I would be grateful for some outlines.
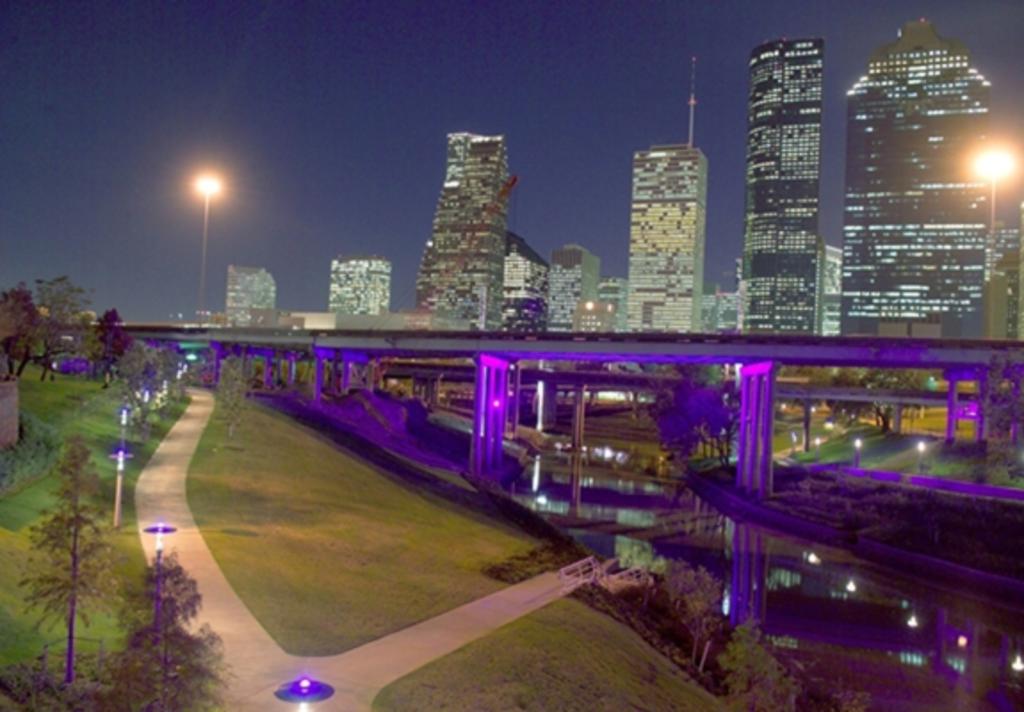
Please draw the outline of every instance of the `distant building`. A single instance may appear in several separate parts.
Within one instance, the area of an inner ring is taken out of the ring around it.
[[[705,333],[737,333],[738,327],[740,297],[739,293],[734,291],[724,291],[715,287],[714,291],[704,294],[701,304],[703,316],[702,329]]]
[[[635,152],[633,162],[631,217],[630,230],[628,325],[632,332],[688,332],[700,330],[705,244],[707,178],[707,159],[699,148],[688,145],[666,145]]]
[[[616,305],[611,302],[605,302],[597,300],[587,300],[579,302],[574,312],[572,331],[584,333],[610,333],[615,331],[616,319]]]
[[[573,318],[579,302],[596,301],[600,270],[600,258],[594,255],[580,245],[570,244],[553,251],[550,265],[548,301],[548,331],[568,332],[573,330]]]
[[[821,335],[826,336],[837,336],[841,334],[842,265],[843,252],[841,248],[825,244],[825,257],[823,266],[822,285],[822,324]]]
[[[331,278],[328,310],[339,314],[358,315],[378,315],[388,313],[390,309],[391,263],[386,258],[375,256],[339,256],[331,262]]]
[[[771,41],[753,49],[749,62],[750,76],[746,165],[746,203],[744,249],[744,332],[812,334],[820,331],[820,309],[819,258],[822,246],[818,228],[819,184],[821,150],[823,39],[796,39]]]
[[[615,305],[615,321],[613,331],[619,333],[628,332],[628,279],[619,277],[602,277],[598,285],[598,301],[609,303]]]
[[[989,232],[986,245],[986,280],[991,273],[993,269],[1002,259],[1006,255],[1012,252],[1019,252],[1021,245],[1021,233],[1020,229],[1003,225],[997,221],[995,230]]]
[[[271,273],[262,268],[228,265],[227,273],[226,307],[225,311],[227,323],[231,326],[250,326],[252,321],[252,310],[276,309],[276,283]]]
[[[506,205],[501,196],[509,177],[504,136],[484,136],[466,133],[448,134],[445,177],[435,214],[431,238],[426,245],[416,283],[418,308],[448,318],[475,324],[480,329],[500,329],[503,316],[503,279],[506,243]]]
[[[961,41],[940,37],[930,22],[922,20],[905,23],[896,41],[879,47],[870,57],[867,72],[848,92],[846,185],[843,251],[842,331],[843,335],[924,335],[954,338],[979,338],[983,330],[982,306],[989,210],[987,184],[972,176],[966,159],[981,147],[989,127],[990,83],[971,65],[969,52]]]
[[[1020,303],[1021,255],[1019,249],[1005,254],[993,268],[989,279],[986,283],[985,298],[985,339],[1018,340],[1020,332]]]
[[[504,295],[503,306],[503,329],[507,331],[522,332],[543,332],[547,327],[549,276],[549,264],[531,248],[522,237],[512,232],[507,232],[503,284]]]

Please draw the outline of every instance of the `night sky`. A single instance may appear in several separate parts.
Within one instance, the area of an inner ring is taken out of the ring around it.
[[[461,130],[507,136],[511,171],[521,177],[511,202],[510,226],[544,255],[566,242],[580,242],[602,257],[605,274],[627,274],[631,155],[638,148],[686,139],[689,56],[699,56],[697,140],[710,159],[707,280],[732,288],[733,261],[741,251],[748,53],[757,43],[778,37],[823,36],[827,47],[822,227],[828,243],[840,242],[846,89],[863,73],[871,50],[894,39],[902,22],[924,16],[935,22],[940,33],[967,42],[975,65],[993,84],[995,133],[1011,144],[1024,145],[1024,2],[1020,0],[641,1],[367,2],[0,2],[0,286],[65,274],[92,290],[95,308],[117,306],[128,319],[161,319],[196,308],[202,209],[190,181],[201,168],[222,172],[228,193],[213,206],[207,303],[222,308],[226,264],[267,266],[277,278],[279,308],[326,310],[330,258],[339,253],[378,253],[393,259],[393,308],[413,306],[414,281],[442,180],[446,133]],[[999,193],[1007,221],[1024,193],[1020,178]]]

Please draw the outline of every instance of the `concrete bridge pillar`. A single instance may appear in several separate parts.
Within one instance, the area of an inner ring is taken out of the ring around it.
[[[219,379],[221,366],[221,362],[223,358],[223,346],[218,342],[214,341],[210,343],[210,347],[213,353],[212,364],[213,362],[213,385],[215,386],[219,383]]]
[[[330,360],[334,355],[333,350],[324,348],[316,348],[314,352],[314,400],[317,404],[321,402],[325,383],[325,371],[329,366]]]
[[[893,412],[892,431],[896,434],[902,434],[902,426],[903,404],[898,403],[893,406]]]
[[[757,621],[763,621],[766,614],[766,591],[767,554],[762,535],[753,530],[749,525],[737,522],[734,526],[732,540],[732,575],[729,591],[729,618],[732,625],[737,626],[752,618]]]
[[[476,360],[476,377],[475,381],[473,431],[471,443],[470,464],[471,473],[476,476],[484,476],[498,467],[502,460],[504,425],[506,418],[508,399],[507,387],[509,362],[486,354],[480,354]]]
[[[274,366],[275,352],[272,350],[267,350],[263,352],[263,384],[265,389],[270,389],[274,387]]]
[[[810,435],[811,427],[811,417],[812,405],[811,401],[808,399],[803,401],[803,448],[805,452],[809,452],[811,447],[811,439]]]
[[[288,367],[287,382],[289,386],[295,386],[297,375],[297,356],[293,353],[288,354]]]
[[[770,361],[743,365],[740,376],[740,412],[737,457],[736,486],[740,491],[756,495],[758,499],[770,496],[773,490],[773,445],[775,363]]]
[[[521,405],[521,369],[517,363],[509,367],[512,371],[512,398],[509,409],[509,419],[508,424],[510,437],[515,438],[518,436],[518,430],[521,413],[520,409]]]
[[[956,431],[959,420],[968,419],[974,420],[974,436],[977,443],[984,443],[987,437],[986,404],[988,397],[988,382],[987,371],[983,369],[950,369],[945,372],[944,376],[948,383],[947,406],[947,419],[946,442],[952,444],[956,439]],[[961,381],[975,381],[977,385],[977,396],[973,413],[969,412],[965,415],[959,397],[958,386]]]
[[[587,399],[587,390],[585,386],[579,385],[574,388],[574,410],[572,426],[572,442],[573,452],[581,455],[583,446],[585,431],[585,414]]]

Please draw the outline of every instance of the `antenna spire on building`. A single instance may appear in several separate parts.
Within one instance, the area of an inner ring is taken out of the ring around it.
[[[697,103],[695,92],[696,70],[697,57],[693,56],[691,60],[690,95],[688,102],[689,108],[689,125],[688,146],[694,147],[694,134],[695,110]]]

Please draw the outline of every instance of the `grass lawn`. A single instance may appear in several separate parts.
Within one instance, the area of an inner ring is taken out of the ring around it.
[[[655,710],[706,712],[720,709],[719,702],[625,626],[575,600],[565,599],[554,603],[436,661],[384,688],[373,702],[375,712],[416,709],[428,710],[534,710],[538,711]]]
[[[287,652],[300,655],[324,655],[338,653],[443,612],[500,588],[502,584],[482,575],[481,567],[530,550],[536,543],[518,531],[443,500],[416,491],[334,446],[316,433],[264,407],[253,404],[231,443],[227,443],[225,422],[215,416],[204,433],[188,477],[189,503],[206,541],[230,582],[258,619]]]
[[[0,665],[26,660],[39,655],[45,643],[57,643],[53,649],[64,649],[60,627],[51,625],[36,629],[37,613],[25,610],[23,592],[18,583],[27,572],[30,558],[29,530],[52,505],[58,481],[55,476],[46,476],[0,499],[0,650]],[[116,388],[102,389],[101,383],[58,374],[55,381],[39,382],[38,371],[29,368],[18,385],[21,409],[58,428],[64,435],[81,434],[92,451],[93,462],[102,480],[101,500],[113,503],[115,471],[108,454],[119,443],[119,428],[116,415],[120,402]],[[145,446],[129,445],[135,457],[127,463],[124,495],[123,527],[112,539],[119,556],[118,576],[128,582],[141,581],[144,559],[136,530],[134,503],[134,484],[141,469],[181,411],[181,407],[163,421],[155,422],[150,440]],[[120,633],[112,614],[96,614],[88,627],[79,623],[78,634],[84,638],[102,641],[108,651],[120,643]],[[97,643],[84,641],[83,650],[95,650]]]

